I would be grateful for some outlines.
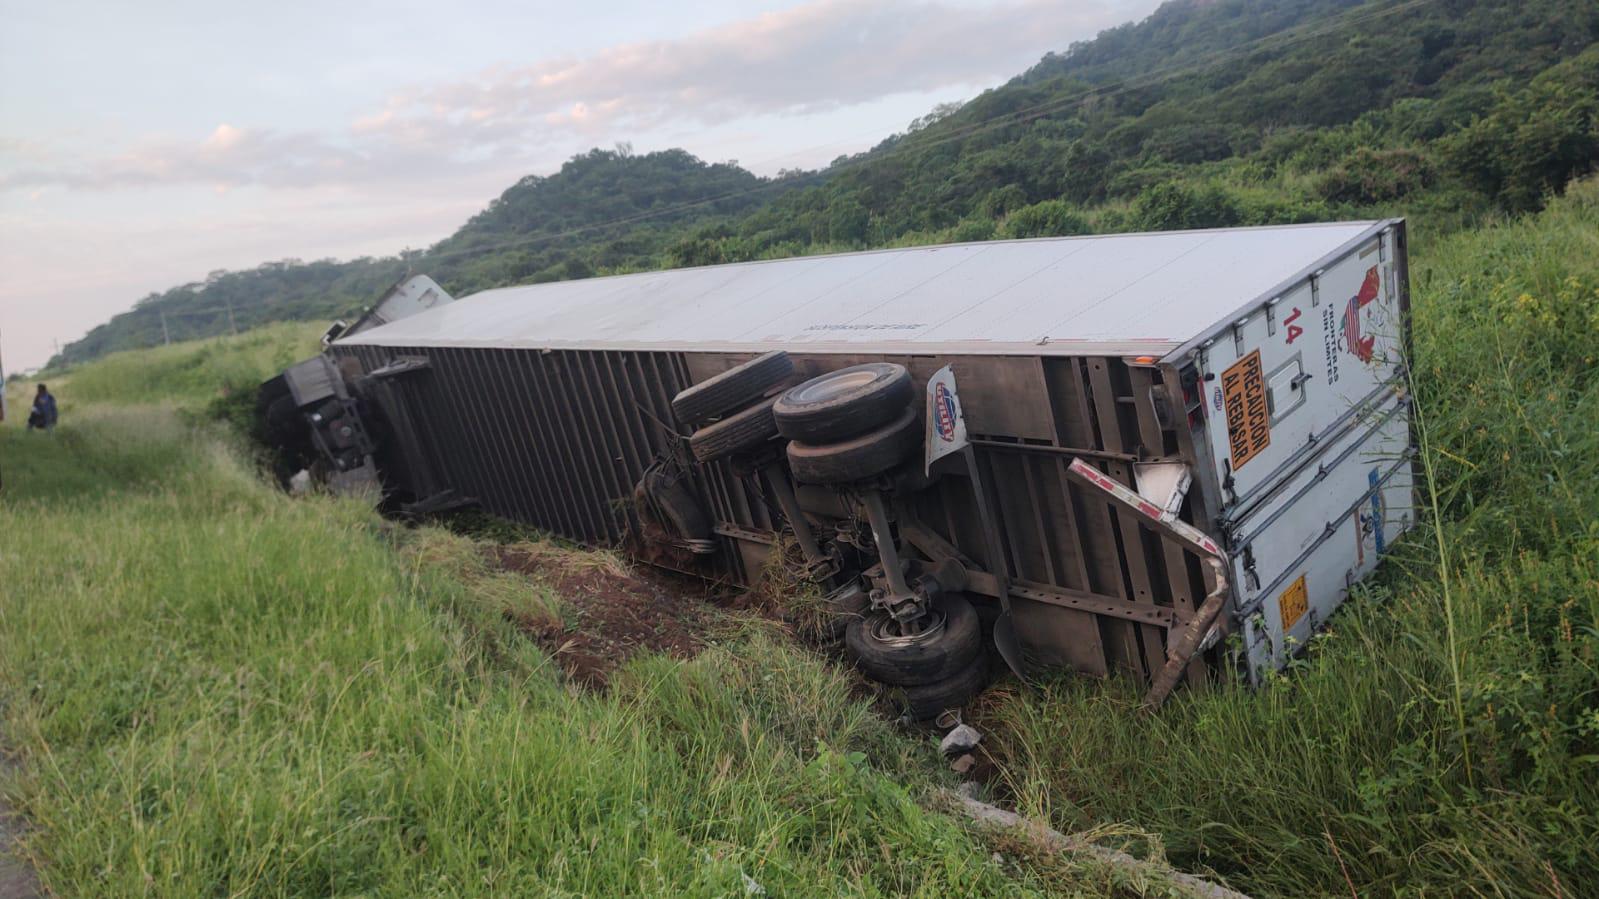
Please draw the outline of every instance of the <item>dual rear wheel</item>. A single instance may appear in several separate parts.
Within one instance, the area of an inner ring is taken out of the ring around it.
[[[787,440],[787,460],[795,481],[820,485],[844,485],[870,481],[898,467],[922,442],[922,427],[912,378],[905,366],[884,362],[863,364],[825,373],[779,393],[778,389],[792,378],[793,366],[787,355],[779,351],[762,355],[685,390],[673,400],[673,412],[683,425],[697,427],[689,441],[694,457],[703,463],[766,451],[779,438]],[[864,675],[886,685],[902,710],[922,721],[969,702],[986,683],[987,669],[981,625],[971,603],[961,595],[937,596],[918,620],[901,623],[879,610],[849,620],[844,644]]]
[[[884,612],[876,612],[851,620],[846,631],[846,648],[860,670],[869,677],[893,688],[891,695],[903,709],[918,720],[932,719],[946,710],[964,707],[985,685],[987,670],[980,619],[970,602],[961,595],[943,594],[933,601],[923,619],[902,627]]]
[[[892,363],[868,363],[825,373],[784,392],[772,407],[779,434],[790,440],[787,452],[791,470],[798,481],[816,484],[842,484],[870,479],[893,469],[922,441],[910,374],[904,366]]]

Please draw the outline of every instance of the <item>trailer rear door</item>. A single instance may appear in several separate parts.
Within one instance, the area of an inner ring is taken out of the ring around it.
[[[1294,641],[1303,642],[1345,597],[1349,584],[1372,568],[1378,554],[1412,519],[1409,413],[1404,384],[1405,300],[1402,231],[1390,225],[1231,324],[1202,350],[1207,405],[1206,436],[1222,502],[1218,518],[1236,571],[1236,614],[1244,617],[1251,672],[1281,665]]]

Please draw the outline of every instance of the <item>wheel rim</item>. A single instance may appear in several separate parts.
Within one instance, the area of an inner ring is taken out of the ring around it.
[[[809,403],[824,402],[849,393],[866,386],[877,380],[879,374],[875,371],[865,370],[824,375],[801,385],[790,392],[789,396],[797,403]]]
[[[908,646],[929,641],[942,634],[946,626],[946,618],[942,611],[935,610],[910,623],[921,626],[910,633],[904,633],[901,624],[889,615],[879,615],[872,618],[869,624],[869,632],[873,641],[891,646]]]

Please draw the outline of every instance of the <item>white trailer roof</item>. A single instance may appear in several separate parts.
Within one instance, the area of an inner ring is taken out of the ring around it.
[[[338,341],[346,345],[758,351],[781,347],[810,352],[1009,354],[1165,353],[1198,336],[1374,231],[1379,222],[1357,222],[1058,238],[945,245],[796,258],[614,276],[489,290]]]

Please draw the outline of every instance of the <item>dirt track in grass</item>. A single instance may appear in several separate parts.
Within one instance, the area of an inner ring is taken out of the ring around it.
[[[0,899],[34,899],[43,895],[34,872],[30,866],[14,854],[15,844],[22,834],[23,819],[0,798]],[[4,753],[0,751],[0,780],[10,776],[13,763]]]
[[[607,561],[597,562],[567,553],[542,552],[523,546],[509,545],[489,549],[492,559],[504,569],[525,574],[550,586],[560,598],[567,616],[560,626],[532,619],[515,622],[549,651],[571,681],[588,688],[603,689],[612,673],[630,658],[642,652],[656,652],[679,658],[693,658],[709,641],[708,635],[722,611],[744,607],[738,598],[705,582]]]

